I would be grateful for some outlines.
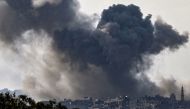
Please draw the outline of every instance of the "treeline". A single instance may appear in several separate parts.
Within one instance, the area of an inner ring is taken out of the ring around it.
[[[56,100],[50,100],[47,102],[37,102],[33,99],[25,95],[21,95],[17,96],[15,94],[5,93],[0,93],[0,109],[67,109],[67,107],[63,105],[59,102],[57,104]]]

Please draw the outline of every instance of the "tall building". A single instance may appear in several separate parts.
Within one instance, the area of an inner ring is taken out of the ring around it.
[[[182,85],[181,92],[181,101],[184,101],[184,89]]]

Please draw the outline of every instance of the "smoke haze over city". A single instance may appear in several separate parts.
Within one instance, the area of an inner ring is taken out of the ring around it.
[[[80,2],[75,0],[6,0],[0,2],[0,54],[2,63],[10,63],[10,71],[20,71],[20,79],[22,86],[22,90],[26,91],[29,95],[32,95],[38,98],[45,99],[55,98],[59,99],[64,98],[78,98],[86,96],[99,97],[116,96],[123,95],[134,96],[153,95],[157,94],[166,95],[170,93],[178,93],[179,89],[174,78],[161,78],[161,84],[157,84],[149,78],[147,71],[150,70],[154,62],[153,57],[158,55],[165,50],[172,52],[170,53],[176,52],[188,42],[188,33],[186,32],[181,34],[176,29],[161,18],[158,18],[154,21],[151,20],[152,16],[151,13],[147,15],[143,15],[140,7],[134,4],[126,5],[121,4],[113,5],[102,10],[101,16],[84,14],[80,10]],[[18,76],[16,72],[14,77]]]

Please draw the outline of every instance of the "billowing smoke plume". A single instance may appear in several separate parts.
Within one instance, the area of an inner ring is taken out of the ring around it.
[[[97,27],[93,27],[93,23],[90,17],[86,16],[78,11],[79,5],[77,1],[73,0],[57,0],[54,2],[51,0],[39,0],[40,2],[33,0],[6,0],[3,9],[5,10],[1,16],[0,23],[0,30],[2,42],[4,42],[8,45],[13,45],[12,49],[22,57],[21,65],[24,66],[22,69],[24,73],[24,88],[30,93],[42,98],[80,97],[85,96],[93,96],[100,97],[107,96],[128,95],[133,96],[160,93],[162,89],[151,82],[144,72],[151,66],[151,60],[150,55],[156,55],[166,48],[173,50],[177,49],[186,42],[188,41],[188,35],[181,35],[170,25],[161,20],[157,20],[153,25],[151,21],[151,15],[149,15],[144,18],[138,6],[132,5],[127,6],[123,5],[114,5],[103,11],[102,15]]]
[[[61,2],[58,4],[52,4],[48,2],[44,2],[44,4],[40,7],[35,7],[35,0],[34,1],[30,0],[6,0],[8,7],[7,5],[6,15],[1,17],[3,17],[0,29],[1,33],[4,35],[6,40],[11,41],[9,40],[14,40],[15,36],[20,36],[20,34],[27,30],[31,29],[40,30],[38,29],[43,29],[50,33],[51,33],[56,29],[62,29],[65,27],[71,26],[71,25],[76,22],[72,22],[76,20],[75,17],[77,15],[76,11],[78,8],[78,6],[75,0],[65,0]],[[37,0],[40,1],[44,1],[42,0]]]

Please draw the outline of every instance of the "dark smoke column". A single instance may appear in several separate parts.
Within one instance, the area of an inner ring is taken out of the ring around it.
[[[73,64],[80,63],[82,71],[81,75],[85,75],[85,69],[88,69],[88,64],[92,64],[103,69],[102,75],[106,75],[106,77],[111,85],[111,88],[104,89],[101,84],[97,84],[94,82],[97,90],[105,90],[109,96],[122,95],[130,95],[132,96],[150,94],[154,94],[159,88],[155,86],[155,84],[150,82],[145,73],[136,79],[137,74],[143,73],[146,69],[150,67],[151,59],[146,58],[153,54],[157,54],[166,48],[177,49],[181,45],[188,41],[188,35],[181,35],[177,32],[169,25],[160,20],[156,21],[155,25],[150,21],[151,14],[144,18],[138,6],[132,5],[127,6],[123,5],[114,5],[108,8],[110,9],[105,9],[102,14],[100,21],[96,30],[90,30],[78,27],[73,29],[72,28],[66,29],[62,31],[56,32],[55,37],[55,44],[59,49],[61,51],[67,54],[71,59]],[[80,85],[85,89],[84,92],[92,91],[83,84]],[[97,91],[98,95],[104,95]]]
[[[77,0],[60,0],[60,2],[55,3],[51,3],[47,1],[38,6],[34,6],[32,0],[5,0],[7,4],[5,6],[5,16],[2,16],[3,19],[0,24],[0,33],[2,34],[0,38],[8,45],[13,45],[17,42],[22,39],[22,34],[29,30],[33,33],[37,33],[42,30],[47,34],[48,39],[52,40],[46,45],[51,45],[51,47],[48,46],[48,53],[54,54],[52,59],[46,59],[46,61],[40,58],[43,63],[45,63],[45,67],[40,67],[39,60],[33,61],[34,53],[26,57],[33,66],[29,66],[29,68],[34,67],[34,69],[39,67],[41,70],[37,70],[36,75],[29,75],[30,80],[26,77],[27,89],[29,90],[38,96],[44,98],[60,98],[68,95],[72,97],[94,96],[98,97],[107,96],[116,96],[120,95],[139,96],[149,94],[159,93],[160,88],[150,81],[146,74],[146,70],[151,67],[151,60],[150,55],[156,55],[166,48],[173,50],[175,50],[188,41],[188,35],[181,35],[170,25],[161,20],[157,20],[154,25],[151,21],[151,15],[149,15],[144,18],[139,7],[134,5],[124,6],[126,5],[114,5],[103,11],[101,18],[98,24],[97,28],[93,27],[93,23],[90,17],[86,16],[78,11],[79,6]],[[44,38],[42,34],[38,36],[34,36],[36,39],[40,37]],[[44,83],[38,82],[43,78]],[[65,81],[67,88],[64,85],[63,81]],[[18,49],[18,53],[23,52]],[[39,74],[43,74],[40,76],[36,76]],[[42,88],[44,90],[38,90]]]

